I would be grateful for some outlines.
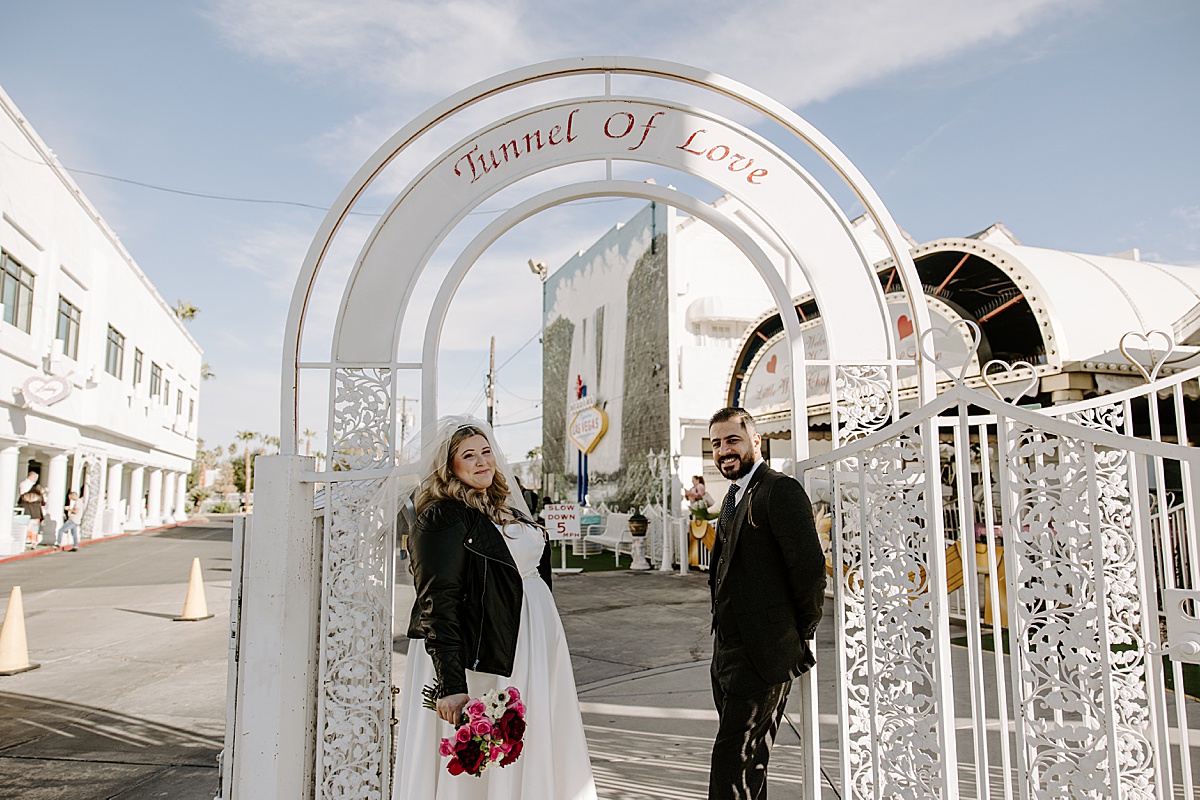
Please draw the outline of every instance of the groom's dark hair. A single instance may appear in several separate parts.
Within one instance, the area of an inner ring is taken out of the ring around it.
[[[728,407],[720,410],[713,414],[709,422],[710,429],[714,424],[731,420],[737,420],[749,436],[757,433],[757,427],[753,416],[743,409],[738,407]]]

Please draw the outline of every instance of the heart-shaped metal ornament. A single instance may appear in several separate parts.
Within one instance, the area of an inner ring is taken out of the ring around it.
[[[998,359],[993,359],[986,363],[981,372],[984,383],[996,398],[1004,402],[1013,403],[1036,388],[1040,379],[1032,364],[1026,361],[1019,361],[1012,363]],[[1030,377],[1024,382],[1020,382],[1019,371],[1027,371],[1031,373]],[[1012,393],[1014,382],[1019,391]],[[1002,391],[1002,387],[1008,389],[1007,393]],[[1000,367],[995,371],[992,367]]]
[[[1152,383],[1156,380],[1161,369],[1176,347],[1171,335],[1162,330],[1154,329],[1145,334],[1134,331],[1126,332],[1119,341],[1119,350],[1126,359],[1143,377],[1147,383]],[[1126,349],[1126,340],[1141,340],[1151,360],[1149,370]],[[1155,359],[1156,352],[1149,340],[1156,335],[1162,338],[1164,345],[1162,355]]]
[[[958,319],[945,328],[931,328],[923,332],[919,338],[919,345],[922,355],[958,384],[962,384],[969,368],[978,351],[981,339],[980,329],[976,323],[970,320]],[[930,350],[930,345],[934,344],[934,334],[940,334],[944,337],[948,337],[960,328],[965,328],[967,332],[968,349],[961,365],[945,364],[938,360]]]

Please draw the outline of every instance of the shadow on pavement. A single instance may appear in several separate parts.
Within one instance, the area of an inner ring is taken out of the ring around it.
[[[223,744],[219,737],[202,735],[168,725],[92,707],[43,698],[0,692],[0,797],[33,800],[68,797],[77,800],[169,797],[181,800],[208,800],[214,796],[218,781],[216,756]]]
[[[114,610],[123,612],[171,620],[175,620],[178,615],[174,614],[148,611],[126,608],[118,608]]]
[[[232,530],[230,526],[195,524],[188,524],[173,527],[151,533],[147,535],[154,538],[193,540],[201,540],[224,541],[232,542]]]

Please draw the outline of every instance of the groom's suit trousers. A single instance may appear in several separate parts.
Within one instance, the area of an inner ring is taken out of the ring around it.
[[[736,634],[722,635],[719,626],[710,673],[715,704],[719,718],[719,727],[711,757],[708,800],[764,800],[767,796],[767,770],[771,747],[779,727],[791,684],[790,680],[780,684],[768,684],[760,678],[745,655],[744,646]]]

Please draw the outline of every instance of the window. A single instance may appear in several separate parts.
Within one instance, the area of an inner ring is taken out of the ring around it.
[[[150,381],[149,388],[150,397],[153,398],[159,397],[162,389],[162,370],[160,366],[151,361]]]
[[[119,379],[123,378],[123,363],[125,343],[125,337],[111,325],[108,326],[105,369],[108,373]]]
[[[78,349],[80,322],[80,310],[60,295],[59,300],[58,320],[56,332],[56,338],[63,341],[63,353],[73,359],[78,359]]]
[[[142,382],[143,374],[143,352],[139,349],[135,348],[134,357],[133,374],[132,379],[135,387]]]
[[[180,416],[182,414],[183,398],[183,394],[181,390],[177,390],[176,397],[176,410],[175,412],[176,416]]]
[[[194,413],[195,403],[194,399],[189,399],[188,406],[189,411],[188,414],[188,423],[191,424],[194,420]]]
[[[163,390],[161,399],[164,406],[168,406],[171,394],[170,391],[170,381],[168,379],[163,381]]]
[[[3,320],[29,334],[31,327],[34,274],[6,253],[0,249],[0,302],[3,306]]]

